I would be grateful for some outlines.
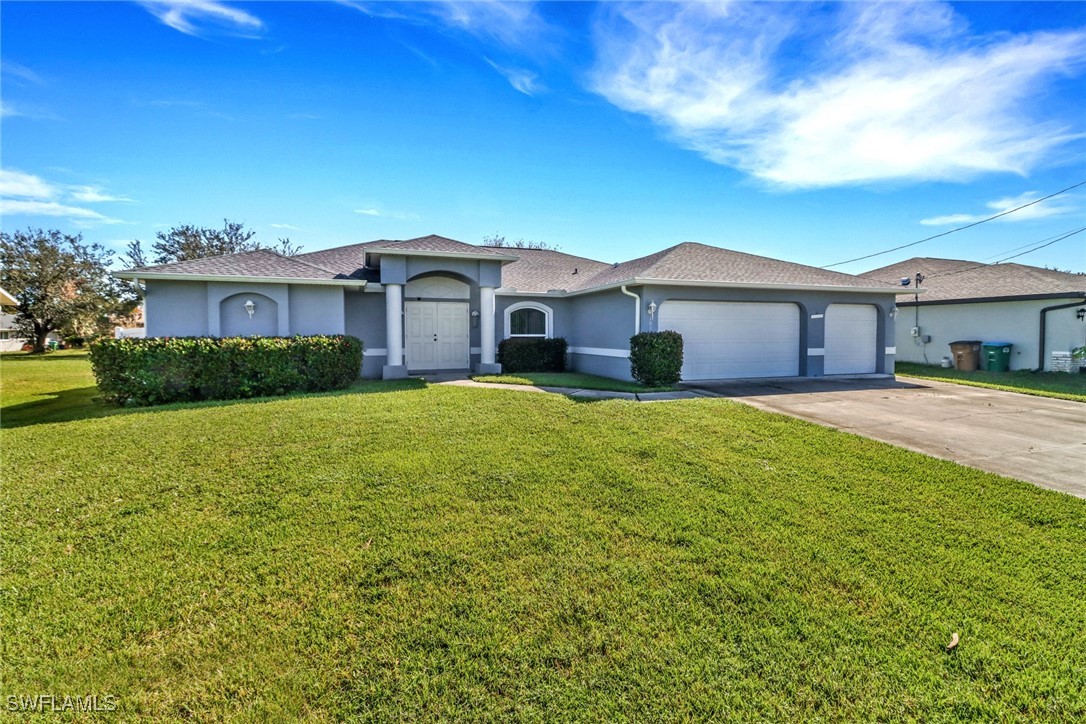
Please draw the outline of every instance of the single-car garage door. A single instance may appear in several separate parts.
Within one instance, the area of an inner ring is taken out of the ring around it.
[[[828,306],[825,317],[824,374],[863,374],[876,372],[877,310],[875,306],[862,304],[833,304]]]
[[[799,375],[800,307],[790,303],[756,303],[667,301],[660,306],[658,329],[679,331],[684,339],[684,359],[682,374],[683,380],[725,379],[730,378],[793,376]]]

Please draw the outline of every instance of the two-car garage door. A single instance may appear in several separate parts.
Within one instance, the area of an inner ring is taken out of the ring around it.
[[[658,329],[680,331],[684,340],[684,361],[681,378],[689,380],[798,376],[800,367],[800,307],[791,303],[703,302],[685,301],[667,301],[660,306]],[[877,309],[873,306],[861,304],[832,304],[827,309],[825,315],[824,374],[855,374],[876,372]]]
[[[762,303],[667,301],[659,309],[659,329],[677,331],[683,335],[684,347],[683,380],[696,380],[756,377],[785,377],[799,375],[800,333],[799,306],[789,303]]]

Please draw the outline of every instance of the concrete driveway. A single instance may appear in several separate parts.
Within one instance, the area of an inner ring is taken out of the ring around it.
[[[896,380],[888,378],[850,379],[783,379],[687,383],[682,386],[701,393],[732,398],[765,410],[783,413],[987,471],[1026,481],[1086,499],[1086,404],[954,384],[900,378]]]

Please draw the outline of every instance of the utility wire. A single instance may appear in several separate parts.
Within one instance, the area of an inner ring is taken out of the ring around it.
[[[978,221],[915,241],[878,252],[820,267],[826,269],[879,256],[923,243],[985,223],[1016,212],[1033,205],[1060,195],[1086,184],[1085,180],[1061,190],[1017,207]]]
[[[1054,237],[1049,237],[1038,242],[1026,246],[1033,246],[1035,247],[1011,256],[1005,257],[989,264],[979,263],[975,265],[938,274],[927,275],[924,279],[930,279],[953,275],[973,270],[979,268],[997,265],[1003,262],[1029,254],[1058,242],[1086,231],[1086,226]],[[1025,247],[1017,247],[1020,249]]]

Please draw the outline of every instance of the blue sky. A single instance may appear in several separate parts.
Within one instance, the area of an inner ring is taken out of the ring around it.
[[[224,218],[245,222],[266,243],[287,235],[308,251],[378,238],[403,238],[436,233],[475,243],[494,233],[557,245],[564,251],[609,261],[627,260],[686,240],[822,266],[922,239],[1086,180],[1086,4],[1080,3],[625,3],[291,2],[200,2],[4,2],[0,7],[3,229],[60,228],[121,251],[130,239],[153,240],[155,232],[184,223],[219,226]],[[855,273],[917,255],[996,261],[1086,225],[1085,186],[1002,219],[893,253],[835,268]],[[1014,260],[1086,272],[1086,232]]]

